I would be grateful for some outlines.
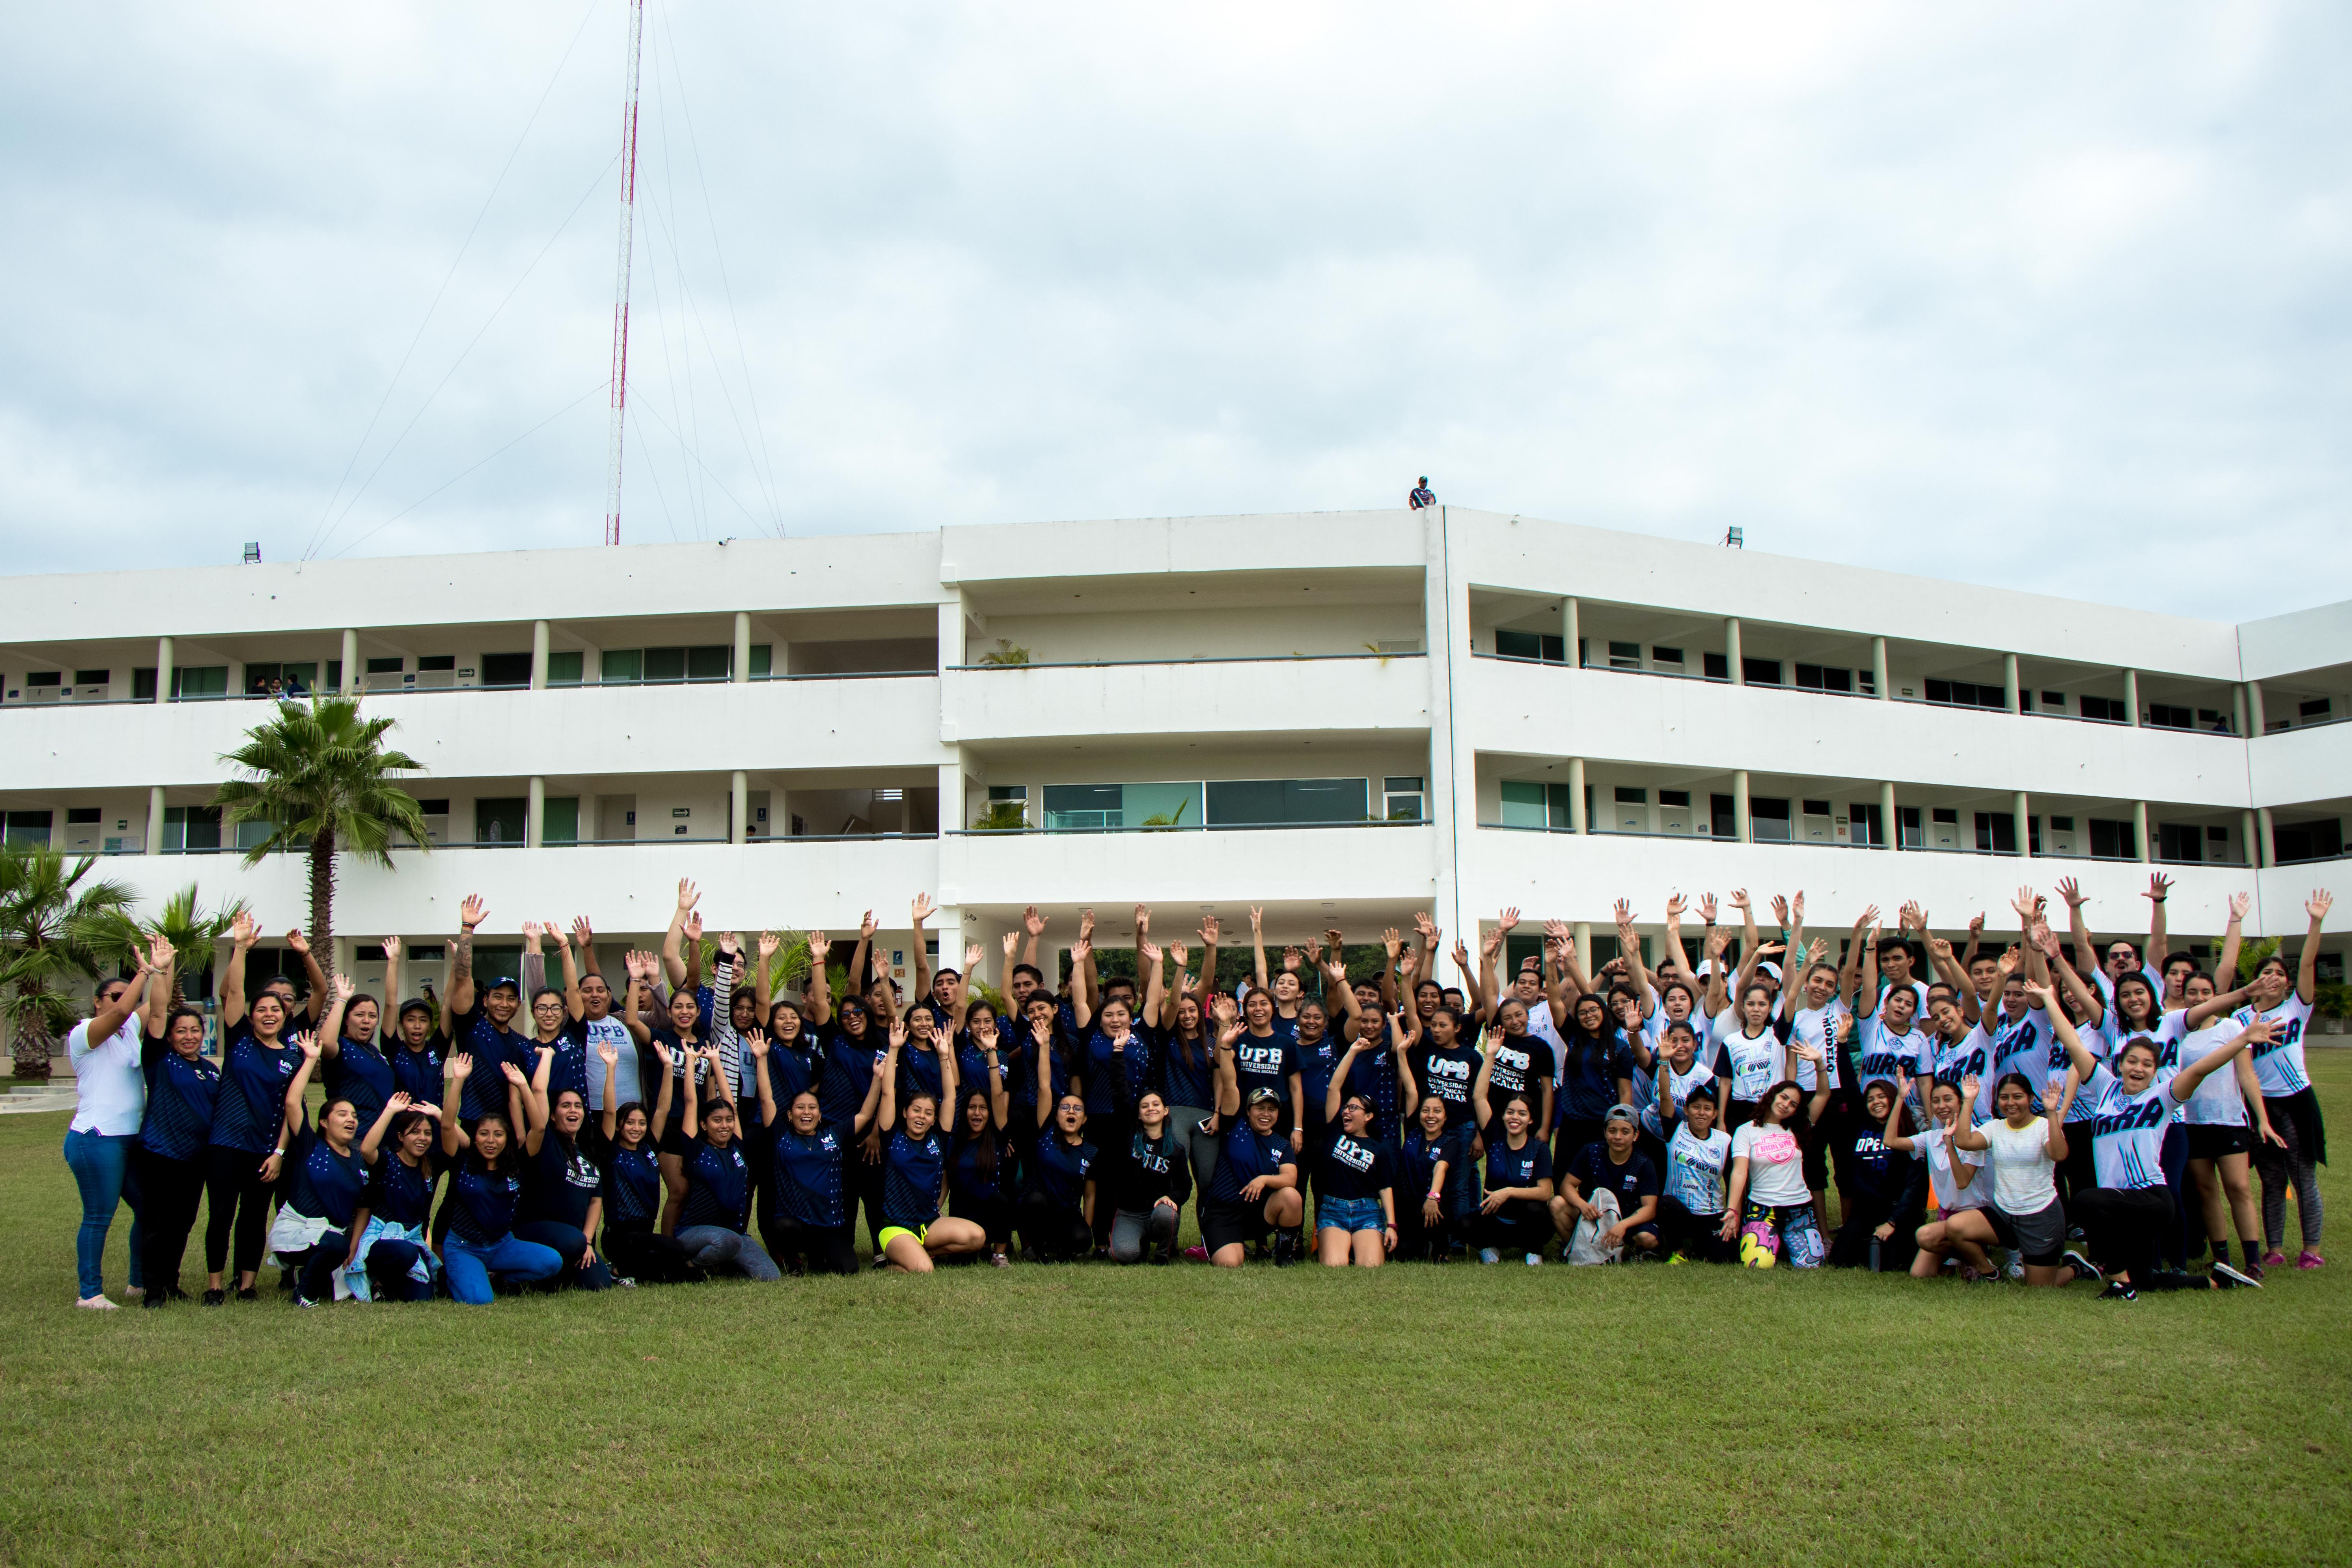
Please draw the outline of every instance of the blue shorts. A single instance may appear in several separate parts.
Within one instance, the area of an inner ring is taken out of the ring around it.
[[[1387,1223],[1379,1197],[1344,1198],[1318,1194],[1317,1215],[1318,1228],[1335,1228],[1352,1233],[1383,1231]]]

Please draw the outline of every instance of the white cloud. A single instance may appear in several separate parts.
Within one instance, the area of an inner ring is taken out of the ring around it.
[[[1702,539],[1740,522],[1751,545],[2234,616],[2340,595],[2326,571],[2279,580],[2278,563],[2334,556],[2347,489],[2347,32],[2332,7],[1666,6],[709,7],[649,3],[627,519],[630,538],[1393,503],[1421,471],[1455,500]],[[18,570],[233,557],[240,542],[374,552],[593,542],[603,517],[621,0],[529,6],[49,8],[19,18],[0,68],[0,195],[16,222],[0,273],[18,308],[0,319],[0,527]],[[467,233],[543,89],[547,99],[470,244]],[[445,275],[451,281],[396,385],[392,377]]]

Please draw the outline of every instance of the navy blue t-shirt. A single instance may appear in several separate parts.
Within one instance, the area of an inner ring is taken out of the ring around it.
[[[397,1086],[391,1065],[372,1041],[346,1037],[339,1039],[336,1056],[321,1058],[320,1071],[328,1099],[349,1098],[355,1109],[362,1134],[371,1126]]]
[[[1074,1146],[1067,1142],[1057,1128],[1048,1127],[1041,1132],[1030,1167],[1033,1186],[1059,1207],[1075,1208],[1081,1205],[1087,1183],[1093,1178],[1099,1154],[1096,1145],[1084,1141]]]
[[[142,1036],[142,1062],[147,1087],[147,1102],[141,1130],[141,1143],[152,1152],[167,1159],[184,1161],[198,1158],[209,1142],[221,1077],[220,1068],[200,1055],[190,1058],[172,1050],[160,1037]]]
[[[560,1135],[551,1127],[544,1134],[539,1155],[527,1157],[522,1218],[552,1221],[586,1231],[589,1209],[601,1194],[604,1179],[600,1167],[579,1138],[568,1149]]]
[[[1416,1052],[1412,1064],[1423,1097],[1438,1099],[1444,1104],[1448,1129],[1468,1127],[1475,1121],[1472,1093],[1481,1059],[1478,1051],[1457,1044],[1452,1047],[1425,1047]]]
[[[1169,1038],[1159,1052],[1164,1094],[1170,1106],[1190,1106],[1210,1110],[1217,1104],[1213,1084],[1214,1059],[1213,1041],[1204,1036],[1187,1044]],[[1187,1049],[1192,1055],[1190,1065],[1184,1060]]]
[[[893,1130],[887,1139],[884,1162],[884,1215],[886,1224],[911,1227],[926,1226],[938,1218],[945,1154],[944,1142],[936,1124],[921,1139],[911,1138],[903,1128]]]
[[[1360,1139],[1334,1126],[1319,1159],[1315,1184],[1318,1197],[1343,1199],[1376,1198],[1381,1191],[1395,1184],[1395,1161],[1387,1144],[1370,1138]]]
[[[837,1025],[827,1035],[818,1090],[824,1122],[845,1128],[853,1124],[873,1081],[874,1071],[885,1058],[884,1042],[870,1029],[862,1037],[853,1036]],[[779,1100],[780,1109],[789,1103]]]
[[[1531,1131],[1520,1150],[1511,1150],[1498,1117],[1487,1130],[1486,1188],[1488,1192],[1515,1187],[1532,1187],[1553,1177],[1551,1155],[1545,1142]]]
[[[604,1160],[606,1225],[635,1227],[657,1223],[665,1196],[655,1148],[649,1139],[633,1149],[613,1144]]]
[[[547,1090],[549,1105],[552,1107],[557,1098],[567,1089],[580,1094],[584,1108],[587,1102],[590,1057],[584,1021],[567,1019],[553,1040],[546,1045],[553,1052]],[[526,1074],[536,1072],[536,1050],[542,1047],[534,1037],[524,1041],[526,1051],[532,1053]],[[595,1064],[600,1079],[604,1064],[599,1060]]]
[[[356,1145],[339,1154],[324,1137],[307,1130],[289,1148],[288,1165],[290,1180],[288,1205],[305,1217],[322,1219],[337,1230],[347,1227],[357,1210],[367,1182],[367,1171]]]
[[[1380,1032],[1382,1048],[1360,1052],[1349,1074],[1346,1092],[1365,1096],[1371,1109],[1370,1134],[1382,1141],[1393,1141],[1399,1133],[1399,1089],[1394,1054],[1385,1047],[1386,1027]]]
[[[372,1169],[362,1200],[371,1214],[390,1225],[423,1229],[428,1221],[434,1182],[430,1163],[411,1167],[394,1152],[383,1151]]]
[[[446,1042],[436,1034],[429,1037],[425,1049],[413,1051],[403,1043],[387,1052],[394,1089],[408,1093],[414,1101],[439,1106],[445,1090]]]
[[[1328,1034],[1314,1043],[1299,1042],[1293,1047],[1293,1060],[1301,1077],[1306,1121],[1309,1131],[1319,1130],[1325,1123],[1324,1110],[1328,1091],[1346,1049],[1334,1035]],[[1289,1105],[1286,1093],[1282,1104]],[[1244,1086],[1244,1104],[1248,1087]]]
[[[795,1040],[772,1039],[766,1059],[771,1092],[781,1113],[789,1110],[793,1099],[802,1092],[822,1085],[824,1044],[818,1036],[805,1028]],[[863,1091],[861,1087],[859,1098],[862,1104]]]
[[[967,1101],[974,1091],[989,1092],[992,1077],[1002,1085],[1008,1068],[1006,1057],[1000,1047],[996,1068],[990,1067],[985,1054],[971,1044],[968,1034],[960,1037],[957,1051],[959,1082],[957,1095],[959,1101]],[[953,1112],[960,1125],[961,1109],[961,1105],[944,1110]]]
[[[265,1156],[274,1152],[285,1114],[284,1100],[287,1088],[302,1059],[301,1052],[289,1045],[268,1050],[249,1036],[241,1038],[230,1050],[216,1095],[210,1140],[212,1145]]]
[[[1296,1165],[1296,1157],[1286,1135],[1280,1131],[1258,1134],[1244,1119],[1236,1119],[1221,1140],[1217,1164],[1208,1187],[1208,1201],[1228,1204],[1241,1204],[1241,1190],[1255,1178],[1277,1174],[1283,1165]]]
[[[1446,1127],[1433,1142],[1415,1123],[1396,1148],[1396,1184],[1399,1214],[1418,1215],[1435,1178],[1435,1165],[1442,1161],[1449,1167],[1440,1195],[1442,1214],[1449,1217],[1464,1211],[1463,1194],[1471,1182],[1473,1163],[1470,1153],[1472,1135],[1467,1125]]]
[[[996,1140],[992,1170],[982,1170],[981,1140],[963,1133],[959,1126],[948,1168],[949,1189],[959,1197],[980,1203],[995,1203],[1009,1197],[1010,1148],[1003,1137]]]
[[[1123,1068],[1126,1080],[1126,1102],[1130,1103],[1150,1082],[1151,1050],[1148,1037],[1139,1027],[1131,1030],[1123,1050],[1115,1049],[1109,1035],[1097,1028],[1087,1037],[1083,1078],[1087,1108],[1090,1116],[1108,1113],[1122,1102],[1112,1075]]]
[[[749,1220],[749,1171],[740,1140],[731,1141],[720,1150],[698,1134],[684,1160],[687,1191],[677,1224],[680,1231],[693,1226],[710,1226],[742,1233]]]
[[[1289,1121],[1293,1108],[1288,1077],[1300,1070],[1295,1042],[1278,1030],[1264,1037],[1244,1032],[1234,1043],[1235,1068],[1243,1109],[1246,1109],[1252,1090],[1258,1088],[1272,1089],[1276,1094],[1282,1123]]]
[[[1617,1079],[1633,1077],[1632,1054],[1619,1031],[1603,1037],[1584,1039],[1580,1047],[1571,1040],[1563,1053],[1559,1113],[1563,1120],[1603,1120],[1610,1107],[1620,1102]]]
[[[943,1101],[944,1081],[941,1059],[936,1049],[929,1051],[918,1050],[911,1041],[900,1051],[897,1089],[897,1103],[901,1114],[917,1095],[929,1095],[939,1107],[939,1114],[945,1117],[950,1110]]]
[[[823,1122],[806,1137],[795,1132],[787,1122],[779,1121],[773,1134],[773,1177],[767,1189],[771,1215],[806,1226],[831,1229],[847,1223],[843,1198],[844,1158],[854,1141],[846,1127]]]
[[[529,1078],[537,1060],[524,1038],[507,1026],[494,1022],[484,1008],[484,996],[478,994],[473,1010],[451,1015],[453,1050],[470,1052],[473,1067],[461,1089],[460,1121],[470,1124],[484,1115],[507,1111],[509,1086],[501,1069],[501,1063],[512,1063]]]
[[[1570,1173],[1579,1182],[1580,1190],[1589,1202],[1599,1189],[1605,1186],[1616,1193],[1621,1216],[1630,1216],[1644,1199],[1659,1195],[1663,1186],[1654,1163],[1636,1148],[1622,1165],[1612,1163],[1605,1142],[1596,1142],[1584,1146],[1571,1164]]]
[[[523,1185],[520,1173],[511,1169],[493,1171],[484,1166],[481,1156],[469,1149],[453,1173],[445,1208],[450,1215],[449,1234],[478,1247],[491,1247],[511,1233]],[[514,1156],[501,1156],[511,1163]]]

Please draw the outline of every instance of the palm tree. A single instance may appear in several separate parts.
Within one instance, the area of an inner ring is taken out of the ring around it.
[[[383,750],[381,740],[394,721],[388,718],[362,719],[357,699],[324,697],[307,704],[280,702],[271,719],[248,731],[246,744],[223,757],[252,776],[221,784],[212,800],[230,824],[263,823],[269,835],[246,850],[245,864],[253,865],[272,850],[305,850],[310,858],[310,942],[324,970],[334,969],[332,911],[339,850],[391,870],[388,850],[396,831],[423,851],[430,849],[418,801],[391,779],[394,773],[422,773],[424,765],[403,752]]]
[[[190,979],[197,973],[208,973],[215,961],[218,942],[228,934],[236,916],[250,911],[242,898],[206,913],[199,902],[197,884],[192,882],[169,898],[152,930],[165,938],[174,952],[174,978],[182,1000],[187,1000]]]
[[[57,1039],[78,1021],[70,988],[121,963],[137,947],[137,931],[128,913],[134,896],[129,888],[114,880],[86,881],[97,860],[86,855],[69,862],[45,845],[11,845],[0,849],[0,1005],[13,1045],[14,1075],[18,1080],[47,1081]]]

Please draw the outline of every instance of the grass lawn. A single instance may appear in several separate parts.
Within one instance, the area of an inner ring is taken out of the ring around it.
[[[1087,1266],[663,1289],[528,1300],[294,1310],[265,1286],[261,1306],[90,1314],[72,1311],[75,1190],[59,1153],[64,1115],[0,1118],[0,1561],[10,1563],[1097,1563],[1786,1562],[2343,1562],[2352,1557],[2351,1237],[2325,1271],[2274,1270],[2266,1290],[2097,1303],[2091,1293],[1723,1268],[1396,1268],[1377,1272]],[[2352,1051],[2313,1051],[2341,1161],[2352,1161]],[[116,1226],[106,1279],[119,1295],[127,1215]],[[2326,1194],[2352,1224],[2352,1191],[2334,1174]]]

